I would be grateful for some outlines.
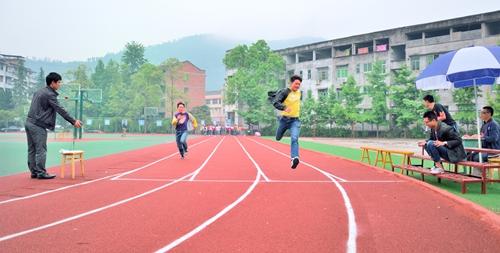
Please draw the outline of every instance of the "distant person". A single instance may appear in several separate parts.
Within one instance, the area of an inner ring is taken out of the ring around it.
[[[176,141],[180,155],[182,160],[188,152],[187,137],[190,124],[195,128],[197,128],[197,122],[195,117],[190,113],[186,112],[185,108],[185,104],[182,102],[177,102],[177,111],[174,116],[172,120],[172,124],[176,130]]]
[[[425,107],[429,110],[434,112],[437,116],[438,120],[443,122],[452,127],[455,131],[459,132],[458,126],[457,124],[448,111],[444,106],[440,104],[435,102],[434,97],[431,95],[426,95],[423,99],[423,103]]]
[[[53,131],[55,130],[56,112],[73,125],[74,127],[79,128],[81,127],[81,122],[72,118],[69,114],[58,102],[57,97],[58,95],[57,90],[62,86],[62,78],[58,73],[51,72],[46,77],[46,87],[41,88],[34,93],[25,124],[25,128],[27,137],[28,149],[28,167],[31,173],[31,178],[46,179],[51,179],[56,176],[48,174],[45,167],[46,163],[47,143],[47,129]]]
[[[480,118],[482,119],[483,123],[480,131],[481,147],[487,149],[493,149],[500,150],[500,126],[493,118],[494,111],[492,107],[488,106],[484,106],[481,111]],[[469,155],[469,160],[475,161],[479,161],[479,154],[474,152]],[[489,156],[487,153],[482,153],[482,161],[484,162],[488,161],[488,157],[492,157],[492,155]],[[477,138],[477,135],[473,135],[469,137]]]
[[[431,111],[426,111],[423,116],[423,121],[426,126],[430,128],[430,136],[428,140],[418,143],[424,145],[426,151],[432,158],[435,164],[433,168],[431,168],[431,173],[436,174],[443,173],[444,169],[440,158],[453,163],[460,162],[466,158],[466,154],[463,145],[462,140],[456,131],[450,126],[437,120],[437,115]]]
[[[271,102],[275,108],[281,111],[281,116],[279,120],[279,125],[276,132],[276,140],[280,141],[288,128],[290,130],[291,142],[291,168],[294,169],[299,165],[299,145],[298,141],[301,127],[300,114],[301,101],[302,95],[299,89],[302,81],[302,77],[295,75],[290,78],[290,83],[289,87],[284,88],[276,92]]]

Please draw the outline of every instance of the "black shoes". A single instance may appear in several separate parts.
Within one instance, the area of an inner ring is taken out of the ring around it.
[[[47,173],[41,173],[43,174],[38,174],[37,177],[39,179],[52,179],[56,177],[56,175],[52,175]]]
[[[294,169],[298,166],[299,162],[299,158],[298,157],[294,157],[291,162],[291,168]]]
[[[32,180],[33,179],[37,178],[37,174],[32,173],[31,176]]]

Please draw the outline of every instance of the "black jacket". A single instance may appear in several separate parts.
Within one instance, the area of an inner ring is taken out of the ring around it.
[[[455,163],[464,160],[466,157],[466,153],[464,149],[461,137],[457,133],[452,127],[442,122],[438,122],[437,134],[435,129],[431,129],[430,138],[429,140],[433,140],[446,141],[447,143],[447,149],[448,153],[449,161]]]
[[[271,101],[274,107],[279,110],[281,111],[285,110],[285,105],[283,105],[283,103],[286,99],[289,94],[290,94],[291,90],[291,89],[287,87],[277,91],[275,95],[273,100]],[[303,96],[302,95],[302,90],[301,93],[301,101]]]
[[[40,89],[34,93],[29,112],[26,120],[32,123],[43,128],[48,129],[53,131],[55,128],[56,116],[56,112],[73,125],[76,120],[72,117],[69,114],[58,102],[57,97],[59,95],[55,90],[48,86]]]

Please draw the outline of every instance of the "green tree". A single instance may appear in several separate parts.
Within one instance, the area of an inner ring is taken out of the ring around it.
[[[453,89],[453,100],[458,108],[458,112],[453,115],[454,119],[460,122],[460,124],[466,126],[466,132],[470,134],[470,126],[476,126],[476,114],[475,112],[476,108],[474,91],[474,87],[467,87],[465,88]],[[479,91],[478,87],[478,97],[480,97]]]
[[[12,98],[12,89],[0,89],[0,110],[12,110],[15,106],[15,105]]]
[[[379,135],[379,125],[387,125],[387,116],[388,112],[387,101],[388,86],[385,82],[386,75],[381,61],[376,61],[373,65],[372,70],[366,76],[369,84],[371,85],[369,89],[369,95],[372,99],[372,108],[369,112],[370,116],[370,123],[376,124],[377,130],[377,138]]]
[[[45,73],[42,67],[40,67],[40,71],[38,72],[36,86],[39,88],[46,86],[46,78]]]
[[[126,43],[124,54],[123,52],[122,58],[122,62],[128,67],[128,73],[133,74],[138,71],[141,66],[147,62],[147,61],[144,56],[145,49],[143,45],[137,42],[133,41]]]
[[[69,84],[78,85],[83,89],[87,88],[91,88],[93,86],[92,81],[89,77],[89,71],[86,65],[84,64],[80,64],[76,69],[67,71],[67,75],[70,77],[68,79],[70,80]]]
[[[264,124],[274,124],[276,121],[274,115],[274,110],[267,100],[267,91],[276,90],[283,81],[281,79],[284,74],[285,64],[283,59],[279,54],[272,52],[270,48],[264,40],[260,40],[249,46],[243,45],[239,45],[228,52],[225,56],[223,61],[227,68],[236,72],[228,78],[225,89],[225,103],[237,105],[237,112],[243,118],[250,128]]]
[[[12,96],[12,100],[15,106],[16,110],[21,111],[23,107],[29,104],[31,98],[32,92],[32,88],[29,82],[29,76],[28,69],[24,65],[24,61],[21,60],[18,65],[16,71],[16,77],[13,83]]]
[[[198,122],[198,124],[201,124],[201,122],[205,122],[205,124],[208,124],[213,121],[212,120],[210,116],[210,110],[208,106],[206,105],[204,105],[202,106],[193,107],[191,110],[189,110],[196,118]]]
[[[169,58],[161,64],[160,67],[165,74],[165,82],[162,88],[162,94],[164,94],[165,100],[165,104],[167,108],[168,115],[173,117],[175,110],[175,100],[184,100],[185,96],[175,86],[176,81],[182,78],[180,71],[182,66],[182,62],[175,58]],[[183,101],[186,103],[188,101]]]
[[[500,112],[500,85],[498,84],[496,84],[492,86],[492,92],[486,94],[489,105],[492,106],[495,112]]]
[[[342,109],[336,106],[332,109],[337,115],[341,116],[342,120],[340,122],[349,124],[351,128],[351,135],[354,139],[355,135],[355,123],[362,123],[363,121],[362,115],[358,107],[362,101],[362,96],[355,80],[352,76],[349,76],[346,82],[341,87],[341,91]]]
[[[304,128],[308,128],[313,131],[312,132],[312,136],[316,137],[317,133],[318,119],[319,109],[319,103],[313,98],[311,89],[310,91],[309,89],[307,92],[306,98],[303,98],[303,102],[301,106],[301,122],[303,126],[307,126]]]
[[[422,105],[421,99],[423,98],[422,92],[416,88],[414,75],[412,77],[412,71],[406,66],[404,66],[393,74],[393,81],[390,90],[390,98],[393,105],[390,111],[393,117],[395,124],[399,129],[403,129],[403,134],[404,138],[408,138],[408,132],[411,126],[416,122],[417,126],[421,125],[421,118],[425,109]]]

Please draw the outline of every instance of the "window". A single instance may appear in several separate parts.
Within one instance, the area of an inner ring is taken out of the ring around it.
[[[410,56],[411,65],[411,69],[415,71],[416,70],[420,70],[420,57],[418,56],[412,56],[411,58]]]
[[[184,87],[184,92],[186,95],[189,91],[189,88],[188,87]]]
[[[328,95],[328,88],[324,88],[326,89],[318,89],[318,95],[319,97],[323,97]]]
[[[189,79],[189,75],[186,73],[184,73],[183,78],[184,81],[188,81]]]
[[[310,80],[312,78],[311,73],[312,75],[310,68],[307,72],[307,79]]]
[[[356,64],[356,73],[359,74],[360,72],[360,64]]]
[[[299,72],[299,76],[302,77],[303,77],[303,71],[301,69]]]
[[[347,78],[348,74],[348,65],[345,65],[341,66],[337,66],[337,68],[336,72],[337,78]]]
[[[371,71],[372,69],[372,64],[370,63],[364,63],[363,66],[363,72],[366,73]]]
[[[288,79],[290,79],[294,74],[295,73],[294,70],[289,70],[287,74],[288,74]]]
[[[210,99],[206,99],[206,104],[211,104],[211,100]]]
[[[426,61],[427,65],[431,64],[435,59],[439,57],[439,54],[430,54],[432,55],[427,55],[426,57]]]
[[[319,68],[317,69],[318,73],[318,79],[321,81],[325,80],[329,80],[328,69],[328,67],[324,67],[326,68]]]

